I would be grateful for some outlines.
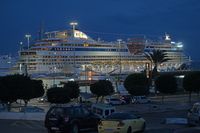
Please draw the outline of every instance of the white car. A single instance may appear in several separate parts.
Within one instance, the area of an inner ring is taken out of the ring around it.
[[[132,100],[132,103],[137,103],[141,104],[146,103],[150,103],[151,102],[150,99],[149,99],[145,96],[134,96]]]
[[[121,105],[127,103],[125,101],[118,98],[106,98],[104,102],[104,103],[112,105]]]
[[[132,114],[124,112],[115,112],[108,116],[104,119],[100,120],[100,122],[98,124],[98,133],[127,133],[140,132],[144,132],[146,127],[146,123],[144,119],[142,117]]]

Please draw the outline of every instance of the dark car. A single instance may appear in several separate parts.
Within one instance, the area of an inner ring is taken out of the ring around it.
[[[61,106],[54,106],[50,108],[46,115],[45,122],[45,127],[47,128],[48,132],[49,133],[53,133],[57,131],[61,132],[72,133],[78,133],[79,131],[86,130],[97,130],[98,123],[100,119],[100,118],[89,111],[84,106],[78,105],[67,105],[63,106],[63,105]]]
[[[120,98],[126,102],[126,104],[127,104],[131,103],[132,99],[132,96],[130,95],[120,95]]]

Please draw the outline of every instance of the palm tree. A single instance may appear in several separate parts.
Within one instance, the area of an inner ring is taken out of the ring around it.
[[[168,57],[166,52],[163,50],[154,50],[151,52],[145,53],[146,58],[151,62],[151,65],[155,65],[154,66],[152,74],[154,79],[157,74],[157,68],[161,63],[166,62],[171,59],[167,58]]]
[[[156,77],[157,77],[158,71],[157,73],[157,68],[161,63],[166,62],[171,59],[167,58],[168,57],[166,51],[162,50],[152,50],[154,51],[145,53],[146,58],[151,62],[151,69],[153,64],[154,67],[152,72],[152,69],[150,75],[150,79],[151,87],[152,85],[155,89],[154,83],[152,82],[154,82]],[[156,93],[156,90],[155,91]]]

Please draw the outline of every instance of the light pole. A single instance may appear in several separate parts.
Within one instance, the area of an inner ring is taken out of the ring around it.
[[[121,52],[120,54],[121,50],[121,45],[122,39],[117,39],[118,43],[118,47],[119,57],[119,63],[120,65],[119,74],[121,74]]]
[[[53,78],[53,87],[56,87],[57,86],[55,82],[56,78],[55,75],[56,77],[56,69],[57,69],[55,65],[54,69]]]
[[[121,50],[121,45],[122,39],[117,39],[118,45],[119,59],[119,67],[120,65],[119,71],[118,78],[117,81],[118,79],[116,86],[117,84],[117,91],[119,92],[120,79],[121,75],[121,52],[120,54]]]
[[[28,49],[29,51],[29,46],[31,35],[30,34],[26,34],[25,36],[27,39]]]
[[[19,67],[19,73],[21,76],[22,72],[22,64],[20,62]],[[19,42],[20,46],[20,51],[24,50],[23,49],[23,42]]]
[[[26,58],[27,61],[25,67],[25,74],[28,75],[29,65],[29,52],[27,50],[28,55],[28,59]],[[30,34],[26,34],[25,36],[27,39],[28,49],[29,51],[29,46],[31,35]]]

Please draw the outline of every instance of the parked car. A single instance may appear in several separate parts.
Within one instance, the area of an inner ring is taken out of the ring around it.
[[[104,102],[104,103],[112,105],[121,105],[127,103],[123,100],[118,98],[106,98]]]
[[[145,130],[146,124],[144,119],[140,117],[133,114],[127,113],[113,113],[107,117],[99,122],[98,127],[98,133],[129,133],[141,131],[142,133]]]
[[[120,99],[124,100],[126,104],[127,104],[131,103],[132,99],[132,96],[127,94],[128,95],[123,94],[125,95],[120,95]]]
[[[200,123],[200,103],[194,103],[192,108],[188,110],[187,118],[188,122],[188,125],[199,125]]]
[[[146,103],[150,103],[151,102],[150,99],[149,99],[145,96],[133,96],[132,101],[132,103],[137,103],[141,104]]]
[[[25,112],[34,113],[41,112],[39,113],[44,112],[46,111],[42,108],[40,108],[36,106],[25,106],[27,107],[22,107],[20,108],[20,112]]]
[[[48,132],[49,133],[53,133],[58,131],[61,132],[73,133],[77,133],[82,130],[97,130],[97,128],[100,118],[89,111],[84,106],[78,105],[59,105],[55,106],[52,106],[47,113],[45,119],[45,127],[47,128]]]
[[[104,118],[116,111],[116,108],[113,106],[107,104],[99,103],[98,104],[94,104],[91,106],[91,110],[93,113],[101,118]]]

